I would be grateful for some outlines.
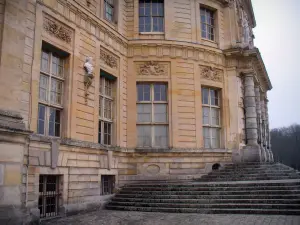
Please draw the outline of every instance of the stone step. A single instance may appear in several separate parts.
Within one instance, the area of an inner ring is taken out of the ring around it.
[[[228,187],[224,186],[210,187],[187,187],[189,186],[181,187],[174,186],[160,187],[129,187],[125,187],[121,190],[126,191],[133,191],[131,192],[140,191],[190,191],[225,191],[246,190],[295,190],[300,190],[300,185],[280,186],[268,186],[262,185],[260,186],[246,186],[238,187],[240,186]]]
[[[298,199],[156,199],[136,198],[127,198],[117,197],[113,199],[112,198],[112,202],[132,202],[153,203],[172,203],[170,204],[177,203],[185,203],[200,204],[219,203],[234,203],[255,204],[300,204],[300,198]]]
[[[244,171],[236,170],[229,171],[225,170],[219,170],[217,171],[213,171],[209,174],[218,175],[236,174],[245,174],[249,175],[256,174],[290,174],[299,174],[299,171],[291,170],[263,170],[259,171],[255,170]]]
[[[229,203],[224,203],[210,204],[212,203],[206,204],[195,204],[173,203],[152,203],[130,202],[116,202],[114,201],[109,203],[109,205],[122,206],[143,207],[149,207],[170,208],[228,208],[226,209],[233,208],[247,208],[252,209],[250,208],[259,209],[300,209],[300,204],[251,204]]]
[[[237,178],[255,179],[265,179],[263,178],[271,179],[269,178],[276,179],[280,178],[291,179],[300,179],[300,175],[298,174],[279,175],[273,174],[268,174],[270,175],[265,174],[249,175],[239,175],[235,174],[227,175],[215,175],[209,174],[211,175],[205,175],[199,179],[202,180],[208,178],[214,179],[218,179],[220,178],[229,180],[232,178],[236,179]]]
[[[279,209],[281,210],[275,209],[246,209],[242,208],[230,209],[218,209],[212,208],[206,209],[184,208],[170,208],[148,207],[139,207],[117,206],[111,206],[109,205],[105,208],[113,210],[136,211],[153,212],[159,212],[180,213],[192,213],[213,214],[251,214],[280,215],[300,215],[300,209]]]
[[[168,190],[160,191],[150,191],[152,192],[140,190],[132,192],[132,191],[123,189],[118,193],[123,194],[129,194],[133,193],[137,194],[154,195],[235,195],[260,194],[266,194],[264,195],[271,194],[283,194],[281,195],[288,194],[300,194],[300,189],[284,190],[257,190],[237,191],[187,191],[166,191]]]
[[[204,182],[208,182],[233,181],[247,181],[264,180],[278,180],[295,179],[300,179],[300,177],[298,176],[282,176],[268,177],[263,176],[259,177],[204,177],[196,180],[198,180]]]
[[[296,186],[300,185],[300,179],[299,181],[289,182],[279,182],[275,180],[274,182],[260,182],[262,183],[256,182],[250,182],[252,183],[246,182],[242,182],[244,183],[238,182],[211,182],[213,183],[195,182],[188,183],[172,184],[150,183],[144,184],[146,183],[124,185],[124,189],[126,187],[180,187],[178,188],[185,187],[242,187],[246,186],[246,187],[267,186],[274,186],[278,187],[291,186]]]
[[[285,199],[289,200],[291,199],[295,199],[299,200],[300,198],[300,194],[270,194],[254,194],[236,195],[232,195],[228,194],[224,195],[225,194],[215,195],[198,195],[194,194],[184,195],[176,195],[172,194],[166,195],[161,195],[141,194],[130,193],[128,194],[118,194],[114,197],[117,198],[134,198],[155,199],[263,199],[261,200],[270,199]]]

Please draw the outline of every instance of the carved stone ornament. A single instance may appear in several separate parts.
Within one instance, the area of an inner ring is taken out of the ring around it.
[[[71,35],[72,37],[72,31],[59,23],[59,22],[52,20],[46,17],[44,17],[44,19],[43,26],[45,31],[50,34],[56,37],[57,38],[62,40],[69,44],[72,40]]]
[[[150,61],[138,66],[138,72],[137,70],[138,75],[149,76],[149,75],[162,76],[166,76],[168,73],[166,66],[153,61]]]
[[[85,74],[84,78],[85,94],[85,100],[87,104],[87,100],[88,94],[89,96],[88,90],[91,85],[94,78],[94,76],[93,72],[94,68],[92,64],[92,59],[91,57],[87,57],[85,62],[84,65]]]
[[[205,79],[214,81],[218,82],[222,82],[222,74],[220,70],[210,67],[203,67],[201,71],[201,77]]]
[[[117,58],[110,54],[105,51],[101,50],[100,53],[100,59],[106,64],[110,67],[113,68],[117,68]]]

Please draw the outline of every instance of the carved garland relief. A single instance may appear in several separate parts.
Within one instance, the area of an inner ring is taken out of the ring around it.
[[[118,67],[117,62],[117,58],[114,56],[105,51],[101,50],[100,53],[100,59],[107,65],[112,68],[116,68]]]
[[[53,20],[48,17],[44,17],[43,27],[45,31],[51,35],[55,36],[55,37],[64,41],[69,44],[71,43],[72,39],[72,31],[57,21]]]
[[[148,61],[150,62],[146,62],[143,64],[141,64],[137,66],[137,74],[141,76],[148,76],[152,75],[157,76],[167,76],[168,74],[168,70],[167,66],[158,62],[152,61]]]
[[[201,78],[214,81],[217,82],[222,82],[223,78],[222,80],[222,71],[219,69],[214,68],[210,67],[201,67]]]

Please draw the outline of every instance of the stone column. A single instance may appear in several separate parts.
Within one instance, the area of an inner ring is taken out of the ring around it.
[[[260,151],[261,161],[264,162],[266,161],[266,153],[264,149],[261,145],[262,141],[262,117],[261,100],[260,90],[259,86],[256,86],[255,89],[255,93],[256,99],[255,97],[256,103],[257,121],[258,140],[258,143],[260,147]]]
[[[245,90],[244,97],[244,101],[246,116],[245,114],[246,124],[246,137],[247,145],[244,149],[243,154],[243,161],[246,162],[259,162],[260,160],[260,152],[257,140],[258,139],[257,124],[257,119],[256,102],[255,98],[254,77],[254,73],[253,71],[249,71],[243,76],[245,76],[244,83]]]
[[[254,146],[252,145],[257,146],[258,142],[257,141],[258,136],[257,131],[257,117],[256,106],[255,95],[253,75],[251,74],[246,74],[245,77],[245,86],[244,84],[245,90],[244,100],[246,115],[246,133],[247,145]]]
[[[269,126],[269,122],[268,105],[268,101],[267,97],[265,103],[265,107],[266,123],[266,148],[269,156],[268,160],[269,162],[273,162],[274,161],[273,156],[273,154],[271,150],[271,142]]]

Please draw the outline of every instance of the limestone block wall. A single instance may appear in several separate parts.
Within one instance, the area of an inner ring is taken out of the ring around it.
[[[101,175],[116,175],[116,186],[118,186],[118,158],[106,150],[100,150],[97,146],[97,148],[73,146],[62,144],[59,146],[57,158],[54,158],[52,154],[53,149],[49,140],[42,140],[37,136],[30,141],[28,153],[24,155],[25,159],[23,168],[22,191],[22,198],[24,205],[26,200],[29,208],[38,208],[39,184],[39,175],[60,175],[60,190],[61,194],[60,199],[60,206],[70,211],[77,210],[85,204],[92,203],[100,203],[108,196],[101,196]],[[53,167],[54,160],[57,166]]]
[[[1,100],[1,108],[20,112],[27,127],[30,120],[30,112],[31,72],[33,53],[33,44],[35,24],[35,0],[31,0],[29,1],[1,1],[0,4],[0,37],[1,43],[6,43],[0,46],[1,48],[1,73],[0,80],[1,90],[0,94]],[[14,13],[16,9],[19,13]],[[10,47],[14,45],[14,49]]]
[[[115,153],[118,157],[118,172],[119,186],[121,186],[128,183],[139,182],[146,180],[191,180],[194,178],[198,178],[211,171],[212,164],[218,163],[222,165],[231,162],[231,151],[212,151],[208,152],[208,151],[187,150],[185,151],[169,151],[161,152],[157,151],[155,152],[151,151],[128,153]]]
[[[196,104],[200,104],[195,102],[195,88],[197,88],[199,94],[200,87],[195,87],[194,83],[196,74],[194,74],[194,63],[190,63],[182,61],[179,61],[176,65],[175,71],[176,77],[174,77],[178,89],[177,94],[177,113],[178,111],[177,120],[177,131],[176,129],[177,134],[175,140],[175,146],[186,148],[192,148],[196,147],[196,125],[197,127],[196,120]]]

